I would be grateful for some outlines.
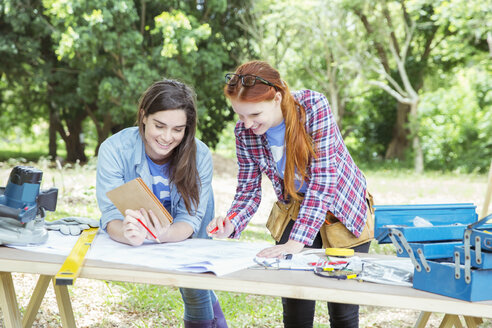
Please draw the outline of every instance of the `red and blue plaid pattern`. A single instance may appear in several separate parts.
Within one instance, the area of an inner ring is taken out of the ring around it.
[[[355,164],[344,143],[340,132],[330,109],[328,101],[324,95],[310,90],[302,90],[293,93],[294,98],[306,109],[306,128],[313,140],[317,157],[312,159],[308,168],[310,176],[306,193],[297,219],[288,238],[310,246],[322,226],[328,211],[334,214],[355,236],[359,236],[365,224],[367,207],[366,198],[366,181],[364,176]],[[239,169],[238,176],[238,184],[235,197],[228,214],[236,212],[236,217],[230,221],[236,226],[233,238],[238,238],[256,211],[261,200],[261,181],[263,173],[271,180],[278,199],[285,203],[283,192],[283,180],[278,176],[274,159],[269,147],[266,135],[257,136],[249,129],[245,129],[243,122],[238,121],[235,128],[237,157]]]

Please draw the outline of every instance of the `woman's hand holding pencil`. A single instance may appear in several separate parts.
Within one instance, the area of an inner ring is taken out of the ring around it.
[[[160,243],[160,241],[152,231],[141,221],[142,220],[137,218],[137,220],[148,232],[156,241],[158,243]]]
[[[151,211],[147,212],[144,208],[139,210],[128,210],[124,213],[126,214],[123,222],[124,230],[123,234],[130,244],[134,246],[138,246],[142,244],[145,239],[154,240],[158,243],[160,243],[158,236],[162,233],[163,227],[160,226],[159,221]]]
[[[233,211],[229,216],[225,218],[221,217],[214,218],[207,227],[207,231],[208,235],[213,237],[220,238],[225,238],[231,235],[234,230],[234,225],[229,221],[232,219],[238,214]]]

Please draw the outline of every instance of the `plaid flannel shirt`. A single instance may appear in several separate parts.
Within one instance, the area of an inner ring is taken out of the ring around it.
[[[352,159],[344,143],[340,132],[332,114],[328,101],[324,95],[310,90],[293,91],[293,97],[306,109],[306,128],[313,140],[317,157],[312,159],[308,168],[310,175],[306,192],[296,221],[288,238],[310,246],[322,226],[328,211],[334,214],[355,236],[359,236],[365,224],[367,207],[366,198],[366,181],[364,176]],[[283,181],[278,175],[275,162],[265,135],[256,136],[250,129],[245,129],[243,122],[238,121],[235,129],[237,158],[239,167],[236,194],[228,214],[236,211],[237,215],[231,220],[236,229],[231,238],[238,238],[258,208],[261,200],[261,184],[262,172],[272,181],[275,192],[279,201],[285,202]]]

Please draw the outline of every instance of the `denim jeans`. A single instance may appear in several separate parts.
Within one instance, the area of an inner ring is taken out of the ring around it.
[[[283,312],[283,320],[285,328],[309,328],[313,327],[313,323],[315,311],[315,301],[289,298],[282,298]],[[331,328],[357,328],[359,325],[359,305],[328,302],[329,319]],[[282,244],[287,242],[293,225],[295,221],[291,220],[287,226],[280,240],[277,244]],[[307,248],[322,248],[322,241],[319,232],[311,246],[304,246]],[[369,250],[370,242],[354,247],[355,252],[360,252],[367,253]]]
[[[195,321],[210,320],[214,319],[213,304],[217,303],[217,298],[214,292],[210,290],[206,290],[186,288],[179,288],[183,299],[184,305],[184,319],[190,321]]]

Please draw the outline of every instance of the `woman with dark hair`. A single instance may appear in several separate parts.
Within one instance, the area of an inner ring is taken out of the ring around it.
[[[211,183],[213,171],[212,159],[208,147],[195,137],[197,114],[193,90],[184,84],[173,80],[164,80],[153,84],[145,92],[139,101],[137,119],[138,127],[127,128],[110,137],[101,144],[98,157],[96,191],[98,204],[102,214],[100,225],[114,240],[134,246],[140,246],[146,239],[155,240],[152,236],[137,220],[144,222],[153,232],[160,242],[177,242],[190,238],[209,238],[206,233],[206,227],[214,215],[214,201]],[[163,227],[153,212],[142,209],[138,211],[127,210],[124,217],[107,197],[106,192],[140,176],[173,217],[173,224]],[[214,291],[184,288],[180,288],[185,307],[184,327],[228,327]]]
[[[261,257],[281,257],[286,254],[299,253],[303,248],[350,247],[359,252],[368,252],[372,236],[367,223],[372,219],[366,197],[366,179],[352,159],[344,143],[325,96],[310,90],[290,92],[286,83],[280,78],[280,74],[266,62],[252,61],[239,66],[235,73],[227,73],[224,91],[239,119],[235,127],[236,151],[239,168],[236,195],[226,216],[213,219],[207,228],[209,234],[221,238],[229,237],[238,238],[256,211],[261,200],[261,178],[264,173],[272,182],[278,201],[274,206],[267,223],[267,227],[276,241],[276,245],[265,249],[257,255]],[[313,327],[315,301],[282,298],[284,327]],[[331,327],[358,327],[358,305],[328,303]],[[217,233],[209,233],[217,227]],[[334,233],[332,227],[338,227]]]

